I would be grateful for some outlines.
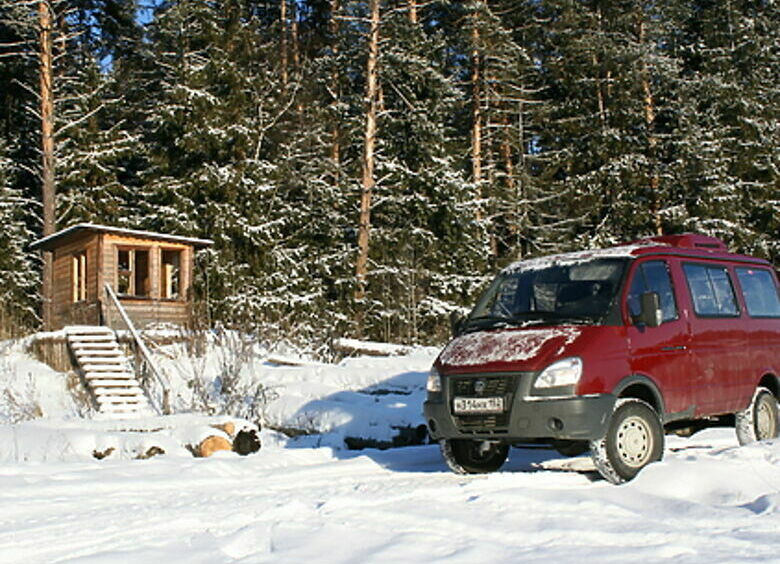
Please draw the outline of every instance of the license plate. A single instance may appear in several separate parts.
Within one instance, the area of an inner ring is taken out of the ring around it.
[[[455,397],[453,407],[455,413],[499,413],[504,411],[504,397],[465,398]]]

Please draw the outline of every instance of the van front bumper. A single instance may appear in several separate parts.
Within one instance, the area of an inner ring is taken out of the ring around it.
[[[435,440],[455,438],[501,440],[508,442],[517,442],[543,440],[591,440],[604,436],[616,399],[612,394],[597,394],[585,396],[535,396],[524,393],[529,391],[530,385],[525,385],[532,377],[526,374],[516,374],[511,378],[519,380],[514,390],[505,395],[505,405],[510,406],[504,412],[497,414],[453,414],[453,387],[449,387],[442,393],[429,394],[424,406],[424,413],[430,436]],[[488,378],[494,378],[499,375],[492,375]],[[485,378],[479,376],[469,378]]]

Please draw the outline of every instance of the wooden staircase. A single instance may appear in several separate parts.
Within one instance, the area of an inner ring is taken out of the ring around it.
[[[135,374],[130,361],[120,347],[117,341],[115,332],[108,327],[96,326],[70,326],[65,328],[68,344],[86,384],[98,406],[98,413],[101,418],[115,419],[132,418],[153,415],[154,412]]]

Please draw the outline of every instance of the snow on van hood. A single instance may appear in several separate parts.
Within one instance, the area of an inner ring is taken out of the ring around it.
[[[538,355],[545,346],[556,340],[559,344],[558,352],[561,352],[581,334],[581,329],[574,327],[557,327],[553,328],[529,329],[513,329],[498,331],[469,333],[456,338],[449,343],[438,358],[443,365],[456,366],[471,366],[501,362],[515,362],[532,359]]]

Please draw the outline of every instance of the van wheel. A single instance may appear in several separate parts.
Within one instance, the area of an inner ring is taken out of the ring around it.
[[[762,440],[777,438],[780,431],[778,423],[778,406],[776,398],[769,390],[763,387],[758,387],[748,408],[736,414],[736,432],[739,444],[743,445]]]
[[[452,471],[459,474],[487,473],[496,471],[502,466],[508,456],[509,446],[498,442],[480,441],[465,439],[445,439],[440,442],[440,449],[447,464]]]
[[[591,457],[599,473],[608,481],[614,484],[619,484],[632,479],[647,465],[662,458],[664,445],[664,431],[658,415],[652,407],[641,399],[625,398],[617,401],[604,436],[590,442]]]

